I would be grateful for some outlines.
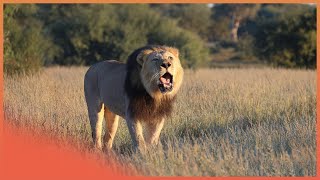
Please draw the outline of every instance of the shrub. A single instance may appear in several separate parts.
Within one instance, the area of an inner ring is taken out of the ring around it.
[[[43,21],[48,22],[47,31],[51,36],[55,37],[55,43],[65,52],[58,58],[56,58],[55,63],[63,65],[69,65],[73,64],[80,65],[90,65],[96,62],[108,59],[114,59],[122,61],[126,61],[129,54],[134,50],[147,44],[158,44],[174,46],[181,50],[183,64],[187,67],[195,68],[208,60],[208,52],[205,47],[205,42],[196,34],[178,27],[177,22],[167,17],[163,17],[147,5],[101,5],[92,4],[88,5],[51,5],[48,11],[43,11]],[[50,19],[55,13],[58,18]],[[58,11],[54,6],[59,6]],[[41,8],[49,8],[42,5]]]
[[[299,14],[296,13],[292,15],[282,16],[279,17],[277,16],[267,18],[268,20],[261,18],[258,24],[257,32],[255,35],[255,43],[257,54],[260,58],[266,59],[269,63],[275,66],[291,67],[314,68],[316,67],[316,9],[310,10],[310,9]]]
[[[4,72],[8,74],[16,74],[23,73],[27,74],[38,71],[46,60],[51,58],[53,50],[55,49],[53,44],[51,44],[49,39],[42,34],[42,30],[43,26],[41,22],[34,17],[34,16],[37,11],[37,7],[34,5],[5,5],[4,12]]]

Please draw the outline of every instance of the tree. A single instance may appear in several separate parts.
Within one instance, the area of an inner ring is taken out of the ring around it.
[[[102,5],[92,4],[82,5],[40,5],[40,16],[42,21],[45,22],[45,28],[48,35],[54,37],[55,44],[60,47],[62,54],[55,58],[54,63],[64,65],[69,65],[73,64],[80,65],[90,65],[96,62],[108,59],[116,59],[121,61],[125,61],[130,53],[134,50],[147,44],[164,44],[174,46],[181,49],[182,61],[188,67],[194,67],[198,66],[200,61],[204,62],[208,60],[208,52],[205,47],[205,42],[193,32],[178,27],[177,22],[167,17],[162,17],[161,14],[151,9],[149,5],[114,5],[106,4]],[[198,45],[195,49],[190,49],[192,44]],[[196,58],[200,55],[201,59]]]
[[[178,21],[178,25],[183,28],[196,33],[204,40],[208,40],[208,36],[210,24],[211,11],[209,6],[206,4],[152,4],[151,7],[156,10],[161,12],[162,15],[172,18]]]
[[[212,7],[213,14],[212,17],[215,21],[225,22],[229,22],[230,36],[232,40],[232,41],[237,42],[238,40],[238,30],[243,22],[251,18],[254,18],[256,14],[260,7],[260,5],[258,4],[218,4]],[[227,23],[223,25],[227,26]]]
[[[316,68],[316,9],[312,7],[298,8],[302,11],[289,12],[285,15],[278,7],[275,11],[274,7],[265,7],[262,14],[257,17],[257,31],[255,35],[255,44],[257,55],[261,58],[265,59],[271,64],[275,66],[293,67]]]
[[[38,71],[41,67],[45,61],[49,61],[51,60],[55,50],[55,46],[51,43],[51,39],[43,35],[43,25],[40,21],[35,18],[38,8],[34,5],[13,5],[5,5],[4,10],[4,72],[8,74],[25,73],[30,73]]]

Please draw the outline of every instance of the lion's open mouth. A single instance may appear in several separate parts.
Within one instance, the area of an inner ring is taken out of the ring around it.
[[[168,72],[166,73],[159,78],[159,82],[158,86],[161,92],[164,93],[172,91],[173,87],[173,76],[169,73]]]

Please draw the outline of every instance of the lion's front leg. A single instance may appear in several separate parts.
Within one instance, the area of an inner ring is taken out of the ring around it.
[[[107,108],[106,107],[104,111],[104,115],[106,122],[106,127],[107,131],[105,132],[104,141],[104,146],[106,150],[111,150],[113,143],[114,138],[118,127],[119,120],[119,116],[113,113]]]
[[[140,121],[136,119],[128,117],[127,116],[126,120],[129,131],[130,134],[132,139],[135,150],[138,148],[140,149],[138,150],[145,150],[146,148],[145,141],[143,135],[142,125]]]
[[[156,122],[150,122],[146,124],[147,127],[146,142],[151,145],[157,145],[159,141],[159,137],[164,124],[165,119],[163,117],[162,119]]]

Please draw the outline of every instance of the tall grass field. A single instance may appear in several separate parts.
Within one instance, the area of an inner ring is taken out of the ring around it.
[[[295,70],[264,68],[250,68],[248,69],[201,69],[196,71],[186,70],[183,85],[178,95],[172,117],[167,119],[161,135],[161,142],[159,146],[151,148],[147,153],[133,152],[131,139],[124,120],[120,121],[119,128],[116,135],[112,154],[123,164],[133,167],[142,175],[161,176],[287,176],[316,176],[316,70]],[[52,67],[32,76],[4,76],[4,110],[6,122],[25,129],[41,129],[56,138],[67,143],[73,144],[79,151],[90,151],[92,140],[83,87],[83,78],[88,67]],[[103,152],[100,158],[105,158],[109,155]]]

